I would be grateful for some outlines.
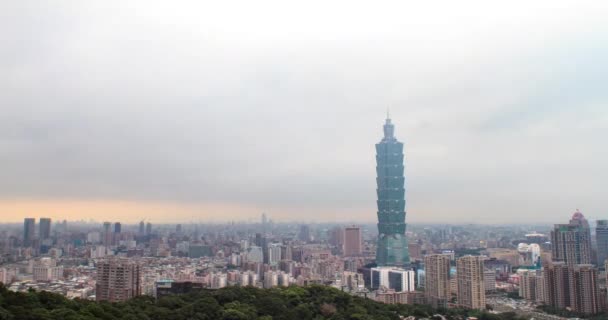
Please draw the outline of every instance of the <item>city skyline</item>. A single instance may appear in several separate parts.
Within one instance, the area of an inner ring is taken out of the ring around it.
[[[519,4],[444,4],[446,10],[438,10],[429,4],[376,6],[328,4],[313,3],[296,11],[277,2],[269,8],[242,2],[244,15],[223,4],[201,4],[181,7],[140,2],[118,14],[110,4],[96,3],[44,4],[14,0],[0,4],[1,11],[11,13],[0,24],[6,50],[0,51],[1,85],[0,154],[4,169],[0,185],[0,222],[22,223],[25,217],[134,223],[144,219],[157,223],[250,220],[266,212],[276,221],[336,221],[373,222],[376,218],[373,146],[387,106],[408,149],[408,223],[553,223],[566,220],[577,207],[591,220],[605,219],[604,189],[608,156],[602,137],[608,134],[608,94],[602,84],[608,65],[606,6],[599,2],[571,5],[553,1]]]

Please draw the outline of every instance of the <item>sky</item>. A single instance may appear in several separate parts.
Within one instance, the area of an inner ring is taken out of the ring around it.
[[[396,137],[405,143],[407,223],[565,223],[578,207],[589,219],[608,218],[606,195],[608,184],[608,3],[602,1],[249,1],[34,1],[0,1],[0,222],[20,221],[25,217],[119,221],[130,223],[143,219],[159,223],[182,222],[258,221],[263,212],[276,221],[372,222],[376,219],[375,144],[381,139],[387,108],[396,127]]]

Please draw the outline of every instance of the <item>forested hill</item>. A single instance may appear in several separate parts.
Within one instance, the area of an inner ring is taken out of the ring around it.
[[[84,300],[69,300],[60,295],[47,292],[14,293],[8,290],[0,284],[0,319],[128,319],[156,319],[160,320],[183,319],[207,319],[211,320],[226,319],[264,319],[268,320],[291,319],[303,320],[322,319],[346,320],[351,319],[400,319],[400,315],[405,316],[413,315],[417,318],[431,318],[436,312],[427,306],[397,305],[386,305],[367,299],[352,296],[332,288],[319,286],[266,289],[230,287],[217,290],[208,290],[193,294],[163,297],[157,301],[153,297],[142,296],[123,303],[101,303]],[[498,320],[515,319],[512,315],[496,315],[474,313],[482,319],[494,319]],[[462,319],[462,315],[467,313],[463,310],[451,310],[448,319]]]

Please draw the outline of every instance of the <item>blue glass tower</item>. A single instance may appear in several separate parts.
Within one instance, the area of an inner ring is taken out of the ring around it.
[[[376,146],[377,195],[378,219],[378,238],[376,260],[378,266],[405,266],[409,264],[409,255],[407,241],[405,234],[406,227],[405,220],[405,185],[403,144],[394,137],[394,126],[388,117],[384,126],[384,137]]]

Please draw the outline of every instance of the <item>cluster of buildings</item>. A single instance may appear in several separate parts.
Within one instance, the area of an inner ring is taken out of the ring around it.
[[[52,224],[51,219],[41,217],[37,225],[35,218],[26,218],[22,226],[8,226],[0,232],[0,281],[16,292],[33,289],[57,292],[67,296],[105,301],[122,301],[142,294],[158,296],[231,286],[254,286],[264,288],[295,285],[325,284],[350,293],[386,303],[426,303],[438,308],[460,307],[484,310],[496,295],[517,294],[535,305],[546,305],[587,315],[607,311],[605,264],[608,257],[608,220],[599,220],[593,233],[584,216],[578,210],[568,224],[559,224],[545,231],[527,226],[411,226],[406,230],[406,212],[403,144],[394,138],[394,125],[387,118],[382,139],[376,146],[377,200],[377,225],[276,224],[263,213],[260,223],[152,225],[143,221],[136,225],[106,222],[100,224],[63,222]]]

